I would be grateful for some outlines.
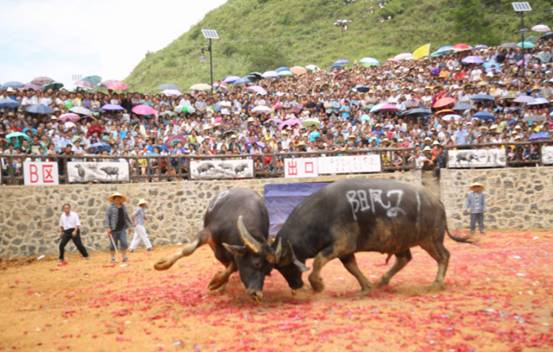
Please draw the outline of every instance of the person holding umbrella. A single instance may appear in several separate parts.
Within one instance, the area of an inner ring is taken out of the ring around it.
[[[124,264],[128,261],[126,253],[128,247],[127,236],[127,230],[130,233],[132,227],[132,223],[127,210],[124,204],[127,200],[125,196],[119,192],[115,192],[107,198],[110,203],[105,212],[104,224],[106,229],[106,234],[108,235],[110,242],[111,262],[115,264],[116,260],[115,254],[117,251],[117,247],[119,247],[121,254],[121,259]]]
[[[135,210],[132,216],[133,221],[135,226],[135,230],[134,235],[129,248],[130,253],[134,251],[141,241],[143,242],[147,249],[147,251],[152,251],[152,245],[148,237],[145,227],[145,210],[147,207],[147,203],[145,199],[139,199],[138,206]]]

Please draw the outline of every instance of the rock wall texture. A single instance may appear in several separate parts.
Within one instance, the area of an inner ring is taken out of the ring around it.
[[[184,242],[201,229],[204,212],[210,200],[219,192],[232,187],[250,187],[262,195],[264,184],[303,182],[329,182],[349,176],[329,176],[312,179],[266,179],[199,181],[181,181],[177,182],[105,185],[106,184],[82,185],[65,185],[41,187],[9,186],[0,187],[0,258],[7,258],[45,254],[56,254],[58,250],[59,229],[58,225],[63,203],[70,203],[81,219],[81,235],[85,246],[92,250],[106,250],[110,244],[103,227],[104,211],[108,204],[106,198],[115,191],[123,192],[129,199],[127,205],[132,212],[140,198],[145,198],[149,203],[146,226],[154,245]],[[421,184],[421,174],[417,172],[393,173],[364,175],[370,178],[390,178]],[[70,251],[75,250],[72,243],[65,248]]]
[[[453,169],[442,169],[440,184],[441,192],[441,198],[446,208],[450,228],[468,227],[469,221],[469,216],[463,214],[465,198],[471,183],[480,181],[485,187],[486,203],[485,224],[488,229],[553,229],[553,168],[507,168],[503,169],[457,170]]]

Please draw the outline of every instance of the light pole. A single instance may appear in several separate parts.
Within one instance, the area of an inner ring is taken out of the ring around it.
[[[521,18],[520,32],[521,36],[522,59],[522,69],[523,77],[525,77],[525,51],[526,47],[525,38],[525,32],[528,30],[524,26],[524,13],[532,11],[531,5],[527,2],[512,2],[512,6],[515,12],[519,13]]]
[[[216,40],[220,38],[216,30],[212,29],[202,29],[202,33],[204,37],[204,38],[208,39],[208,49],[209,53],[210,69],[210,80],[211,92],[213,95],[213,76],[214,78],[213,65],[212,40]]]

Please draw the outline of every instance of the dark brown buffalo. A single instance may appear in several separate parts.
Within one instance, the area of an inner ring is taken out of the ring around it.
[[[266,253],[271,250],[269,246],[253,248],[250,242],[261,243],[267,243],[269,224],[269,216],[262,198],[255,192],[249,189],[241,188],[235,188],[220,193],[210,203],[204,217],[204,227],[190,243],[184,245],[180,251],[168,258],[158,261],[154,267],[158,270],[165,270],[170,268],[176,261],[185,256],[191,255],[197,248],[207,243],[211,246],[216,258],[225,266],[225,270],[216,274],[209,284],[209,289],[214,290],[224,286],[232,273],[238,270],[242,281],[249,295],[256,300],[261,298],[265,275],[269,273],[271,269],[266,257],[256,253]],[[250,235],[251,240],[242,241],[237,226],[239,216],[241,224]],[[274,257],[268,256],[271,260],[274,264]]]
[[[314,258],[313,269],[308,278],[314,291],[322,291],[324,287],[320,274],[322,269],[329,261],[338,258],[349,272],[358,280],[362,290],[370,290],[371,284],[356,264],[355,252],[374,251],[396,256],[396,260],[391,269],[383,275],[377,285],[381,286],[386,285],[412,258],[410,248],[419,245],[434,258],[438,265],[438,271],[433,286],[443,288],[450,255],[443,243],[445,234],[454,240],[460,242],[469,242],[469,240],[452,236],[448,231],[445,210],[440,200],[424,188],[397,181],[360,178],[355,178],[335,182],[308,197],[294,209],[279,232],[272,247],[272,252],[264,252],[269,257],[274,257],[276,261],[275,268],[285,277],[292,290],[303,287],[302,275],[306,258]],[[251,241],[251,237],[247,230],[239,224],[241,236]]]

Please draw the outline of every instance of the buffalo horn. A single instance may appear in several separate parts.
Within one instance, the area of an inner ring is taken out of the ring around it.
[[[262,252],[262,245],[249,233],[244,224],[243,220],[242,215],[240,215],[237,221],[237,225],[239,232],[241,238],[246,247],[256,254],[261,254]]]

